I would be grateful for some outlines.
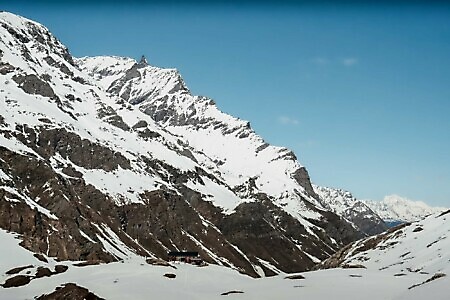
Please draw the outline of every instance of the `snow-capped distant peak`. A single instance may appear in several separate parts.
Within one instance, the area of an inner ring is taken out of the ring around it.
[[[370,207],[373,210],[382,218],[386,221],[391,222],[397,221],[410,222],[419,220],[428,215],[446,210],[446,208],[440,207],[432,207],[421,201],[414,201],[398,195],[388,195],[381,201],[364,200],[364,203]]]

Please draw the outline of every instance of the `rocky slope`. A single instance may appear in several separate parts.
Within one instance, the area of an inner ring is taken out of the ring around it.
[[[322,205],[328,208],[337,214],[343,217],[355,225],[354,226],[369,236],[380,233],[388,229],[387,224],[382,220],[378,214],[374,212],[371,208],[362,201],[356,199],[350,192],[339,189],[324,187],[313,185],[315,192],[319,195]]]
[[[34,252],[61,260],[116,261],[135,255],[165,258],[168,250],[197,250],[206,261],[231,267],[253,276],[273,275],[280,271],[291,272],[307,270],[332,254],[343,245],[364,235],[360,230],[324,206],[312,187],[306,170],[291,151],[265,143],[246,122],[222,113],[211,99],[192,95],[176,70],[152,67],[143,59],[139,62],[126,58],[111,57],[73,58],[67,49],[42,25],[10,13],[0,12],[0,228],[21,234],[22,246]]]
[[[381,202],[375,201],[365,200],[364,203],[377,213],[381,218],[387,222],[395,223],[410,222],[416,221],[421,219],[426,216],[446,210],[446,208],[440,207],[431,207],[425,203],[420,201],[412,201],[400,196],[396,195],[386,196]]]

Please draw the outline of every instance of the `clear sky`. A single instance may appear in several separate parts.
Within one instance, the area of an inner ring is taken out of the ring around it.
[[[114,1],[0,1],[0,8],[35,20],[45,25],[68,47],[74,56],[115,55],[139,58],[144,53],[151,65],[178,68],[192,92],[213,98],[221,110],[251,122],[253,128],[268,142],[293,149],[301,163],[307,167],[313,182],[322,185],[347,189],[360,199],[380,200],[386,195],[397,194],[413,200],[421,200],[433,205],[450,206],[450,5],[417,1],[379,4],[353,1],[294,1],[281,5],[276,1],[224,1],[220,2],[204,1],[161,1],[155,4],[144,1],[127,1],[127,5]]]

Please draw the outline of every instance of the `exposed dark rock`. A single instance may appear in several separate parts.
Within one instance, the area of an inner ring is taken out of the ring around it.
[[[148,63],[144,55],[142,55],[140,60],[137,65],[138,68],[142,68],[148,66]]]
[[[441,217],[445,215],[450,214],[450,209],[446,211],[445,211],[438,215],[438,217]]]
[[[6,124],[5,121],[4,117],[1,115],[0,116],[0,125],[5,125]]]
[[[319,197],[315,192],[312,187],[309,175],[306,169],[307,168],[301,167],[296,170],[292,176],[297,182],[300,186],[304,187],[307,193],[312,197],[316,199],[319,199]]]
[[[83,78],[78,76],[74,76],[73,75],[72,80],[81,84],[84,85],[88,84],[88,82]]]
[[[66,272],[68,270],[68,266],[64,265],[56,265],[55,268],[55,273],[58,274]]]
[[[13,28],[4,23],[2,23],[2,27],[6,29],[14,38],[22,43],[26,43],[30,42],[30,40],[24,33],[20,33]]]
[[[296,280],[300,279],[304,279],[306,278],[302,275],[300,274],[297,274],[293,275],[289,275],[284,278],[287,279]]]
[[[49,65],[60,69],[60,71],[70,77],[73,77],[74,74],[73,73],[64,63],[59,63],[55,61],[52,57],[48,56],[43,59],[49,64]]]
[[[75,96],[71,94],[66,94],[65,97],[67,99],[70,101],[75,101]]]
[[[255,257],[271,262],[275,266],[287,272],[298,272],[307,270],[315,264],[286,237],[294,235],[300,235],[306,231],[300,223],[296,224],[298,227],[289,228],[290,231],[286,235],[282,234],[281,226],[275,221],[275,217],[268,213],[264,204],[260,202],[254,203],[246,203],[239,205],[236,209],[236,213],[224,217],[219,227],[228,240],[239,247],[250,258],[254,258],[253,263],[259,264]],[[268,270],[261,266],[264,270],[267,276],[276,275],[272,271]],[[281,210],[278,210],[279,216],[286,217]],[[289,222],[288,218],[284,218],[284,222]],[[266,202],[265,205],[271,205]]]
[[[231,291],[230,291],[222,293],[220,294],[224,296],[232,294],[241,294],[245,292],[237,290],[233,290]]]
[[[125,131],[131,130],[130,129],[130,127],[123,121],[122,117],[118,115],[113,115],[115,116],[111,116],[104,121],[106,121],[112,125],[117,127]]]
[[[135,64],[127,71],[123,77],[118,79],[114,81],[108,89],[107,91],[110,93],[119,95],[119,93],[125,85],[130,84],[129,80],[140,77],[140,74],[138,70],[143,65]],[[122,99],[127,100],[129,99],[129,94],[130,90],[128,88],[128,93],[123,93],[120,95]]]
[[[42,74],[41,78],[46,81],[49,82],[51,81],[52,77],[48,74]]]
[[[113,108],[111,106],[101,105],[101,106],[97,111],[97,115],[98,117],[104,119],[102,118],[108,117],[113,115],[117,115],[117,114]]]
[[[179,151],[177,151],[178,154],[182,156],[184,156],[188,158],[197,163],[198,163],[198,162],[194,155],[193,154],[188,148],[184,148],[183,150]]]
[[[64,129],[50,129],[40,128],[36,129],[25,126],[17,126],[17,138],[30,147],[42,156],[48,159],[57,153],[79,166],[89,169],[102,169],[106,171],[116,170],[119,166],[124,169],[130,169],[130,162],[121,154],[99,144],[94,143],[86,139],[82,139],[77,135]]]
[[[69,176],[77,178],[82,178],[82,173],[78,171],[71,166],[67,166],[62,169],[62,171],[63,173]]]
[[[428,283],[437,279],[445,277],[447,275],[444,273],[435,273],[432,277],[428,279],[421,283],[412,285],[413,286],[408,287],[408,289],[412,289],[417,287]]]
[[[105,300],[91,292],[87,289],[79,286],[73,283],[67,283],[62,287],[57,287],[53,293],[47,294],[42,295],[37,298],[37,300],[59,300],[63,299],[80,300]]]
[[[40,28],[34,24],[30,22],[28,22],[27,25],[29,34],[33,37],[35,41],[42,44],[46,44],[47,40],[46,38],[47,36],[41,32]]]
[[[176,274],[171,273],[167,273],[162,276],[172,279],[176,278]]]
[[[182,80],[180,76],[178,76],[178,81],[174,86],[168,93],[168,94],[172,94],[182,90],[185,90],[186,88],[183,81]]]
[[[139,136],[144,139],[147,140],[148,140],[160,137],[161,135],[158,133],[147,128],[145,128],[138,131],[137,131]]]
[[[78,267],[82,267],[94,265],[98,265],[102,262],[98,260],[90,260],[88,261],[82,262],[74,264],[74,266]]]
[[[1,75],[5,75],[14,71],[14,66],[13,66],[8,63],[4,62],[0,62],[0,73]]]
[[[35,275],[35,278],[48,277],[49,277],[54,274],[50,269],[42,266],[37,268],[37,271]]]
[[[341,267],[345,269],[364,269],[367,268],[363,265],[359,264],[354,265],[356,264],[343,264]]]
[[[29,94],[35,94],[40,95],[46,97],[53,98],[56,96],[52,88],[47,82],[42,80],[34,74],[28,75],[14,75],[12,78],[19,86],[23,91]]]
[[[139,128],[145,128],[149,125],[148,124],[146,121],[142,120],[139,121],[134,125],[132,127],[133,130],[135,130]]]
[[[21,245],[34,252],[41,252],[48,251],[49,255],[62,259],[72,259],[76,260],[97,259],[108,262],[116,260],[110,255],[104,252],[100,244],[87,241],[80,233],[80,229],[88,233],[94,230],[87,219],[100,224],[110,222],[101,218],[97,212],[103,210],[99,204],[110,206],[109,210],[114,212],[114,206],[101,194],[90,186],[86,186],[83,181],[78,180],[71,182],[54,173],[53,169],[40,161],[29,157],[22,156],[5,149],[0,150],[0,169],[9,169],[13,177],[21,180],[13,182],[18,190],[27,190],[30,198],[40,197],[39,204],[46,207],[59,217],[55,219],[51,219],[37,210],[32,208],[23,202],[12,202],[5,200],[5,196],[13,199],[18,197],[0,188],[0,227],[7,230],[21,234],[23,240]],[[67,201],[68,197],[86,202],[86,205],[76,201],[71,202]],[[44,188],[46,184],[53,189],[49,191]],[[34,255],[38,258],[45,260],[42,256]],[[48,232],[52,233],[47,236]]]
[[[48,263],[48,260],[44,257],[45,256],[39,253],[35,253],[33,256],[38,259],[38,260],[43,262]]]
[[[17,287],[21,286],[26,285],[31,281],[32,277],[23,275],[18,275],[11,278],[8,278],[2,286],[5,288]]]
[[[18,267],[11,269],[6,272],[5,273],[5,274],[10,275],[16,274],[21,272],[22,271],[26,269],[33,268],[33,266],[32,265],[28,265],[26,266]]]
[[[112,125],[117,127],[125,131],[131,130],[130,129],[130,128],[123,120],[121,116],[119,116],[113,108],[109,106],[102,106],[97,112],[98,116],[104,120]]]
[[[413,232],[419,232],[423,230],[423,228],[421,227],[417,227],[413,229]]]
[[[271,145],[267,144],[269,143],[264,143],[256,149],[256,153],[258,153],[262,151]]]
[[[214,206],[203,201],[198,193],[193,192],[190,194],[185,190],[186,198],[163,191],[152,191],[140,196],[146,201],[145,207],[138,204],[131,204],[120,207],[122,224],[122,228],[133,238],[137,239],[139,243],[161,258],[166,258],[167,254],[166,249],[161,244],[168,248],[172,248],[174,244],[180,249],[197,249],[202,259],[208,262],[215,262],[213,258],[205,251],[197,246],[186,234],[187,233],[191,235],[206,245],[208,248],[219,256],[225,257],[235,265],[241,267],[256,276],[251,266],[245,260],[230,244],[226,242],[224,236],[209,226],[204,226],[199,216],[198,211],[203,215],[214,215]],[[219,215],[219,210],[215,212]]]

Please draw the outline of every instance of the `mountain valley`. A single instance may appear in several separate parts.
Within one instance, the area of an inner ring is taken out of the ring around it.
[[[210,299],[223,296],[249,298],[262,297],[288,299],[300,295],[322,299],[335,293],[344,297],[354,282],[362,277],[373,282],[371,289],[376,292],[378,284],[388,284],[394,278],[402,283],[385,290],[377,299],[399,299],[415,297],[430,286],[446,291],[450,258],[445,251],[449,225],[443,208],[418,212],[411,210],[390,218],[396,206],[379,208],[375,204],[355,199],[349,192],[312,184],[307,170],[290,149],[270,145],[251,128],[250,123],[221,112],[213,99],[192,94],[176,69],[165,69],[151,66],[143,56],[139,62],[130,58],[107,56],[75,58],[64,45],[41,24],[7,12],[0,12],[0,238],[2,245],[0,265],[1,286],[0,298],[11,299],[57,299],[74,293],[107,299],[140,298],[149,293],[162,298]],[[204,262],[204,268],[182,264],[166,264],[167,252],[172,251],[197,251]],[[331,280],[336,275],[338,285],[314,295],[322,280]],[[390,230],[386,221],[408,222]],[[407,290],[411,286],[426,282],[435,275],[439,277]],[[415,253],[417,244],[424,250]],[[175,274],[174,279],[168,279],[166,274]],[[155,261],[164,266],[148,265]]]

